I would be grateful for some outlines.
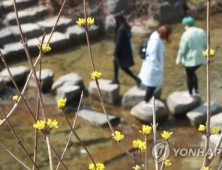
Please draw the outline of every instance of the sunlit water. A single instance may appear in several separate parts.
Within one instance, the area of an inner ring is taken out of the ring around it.
[[[79,118],[77,121],[76,130],[81,139],[83,140],[96,162],[105,162],[107,169],[130,170],[134,164],[132,160],[124,154],[116,142],[111,139],[111,132],[108,127],[103,128],[93,126]],[[86,44],[82,44],[74,47],[46,54],[43,59],[42,67],[52,69],[55,73],[54,81],[62,75],[72,72],[76,72],[83,78],[86,88],[91,80],[90,75],[92,69]],[[165,43],[166,53],[164,69],[164,82],[162,86],[162,93],[161,98],[164,102],[168,95],[175,91],[182,90],[186,90],[185,73],[183,66],[175,66],[175,60],[179,43],[183,30],[181,24],[172,24],[173,31],[170,43]],[[164,124],[158,126],[158,142],[162,141],[160,134],[162,130],[166,130],[174,132],[170,142],[170,148],[194,148],[199,147],[202,134],[198,132],[196,127],[191,127],[188,120],[185,117],[181,119],[176,119],[170,116],[169,120]],[[211,61],[211,97],[213,101],[222,104],[221,94],[222,82],[221,84],[222,76],[222,60],[220,56],[222,49],[221,45],[222,41],[221,35],[222,29],[221,22],[222,14],[212,15],[211,24],[211,48],[216,49],[216,55]],[[125,136],[123,142],[129,150],[131,148],[131,142],[135,139],[139,139],[143,140],[143,136],[138,131],[143,124],[130,115],[130,110],[121,108],[120,102],[116,105],[105,104],[108,113],[122,117],[121,122],[118,126],[114,126],[115,130],[120,130]],[[113,73],[112,53],[114,45],[112,36],[108,36],[97,41],[93,41],[91,44],[96,70],[101,71],[104,79],[112,79]],[[57,119],[59,122],[59,129],[53,130],[51,136],[51,141],[53,146],[57,151],[60,156],[69,135],[69,129],[64,118],[56,106],[56,102],[51,94],[44,95],[45,109],[48,118]],[[23,104],[21,104],[13,115],[9,120],[22,140],[29,153],[33,154],[34,138],[33,139],[34,132],[32,126],[34,121]],[[78,170],[86,170],[91,162],[89,158],[74,136],[63,161],[69,169]],[[31,164],[20,147],[5,123],[0,129],[0,142],[4,145],[21,160],[31,167]],[[202,164],[203,157],[175,157],[172,152],[170,156],[172,163],[171,170],[199,170]],[[13,169],[25,169],[12,158],[2,149],[0,149],[0,169],[4,170]],[[43,139],[39,139],[39,147],[38,159],[37,163],[41,169],[49,169],[47,155],[46,145]],[[199,80],[202,102],[206,102],[206,66],[204,65],[197,70]],[[119,74],[120,84],[120,94],[121,96],[129,89],[135,85],[134,80],[127,76],[120,70]],[[91,99],[85,94],[82,105],[82,107],[103,112],[99,102]],[[33,112],[35,112],[36,106],[36,96],[33,89],[27,89],[26,98]],[[131,69],[136,75],[139,72],[142,61],[139,56],[137,51],[134,56],[135,64]],[[2,101],[0,105],[3,109],[6,114],[13,105],[12,101]],[[132,41],[138,50],[140,42],[144,38],[133,36]],[[206,29],[206,20],[196,21],[196,25]],[[150,169],[154,169],[154,163],[151,153],[149,153],[149,163]],[[216,169],[219,163],[218,157],[212,162],[212,169]],[[28,61],[19,61],[15,64],[9,64],[14,66],[23,65],[28,65]],[[74,117],[74,111],[67,113],[71,122]],[[149,148],[151,151],[152,145],[152,136],[151,134]],[[54,165],[56,166],[57,161],[53,155]]]

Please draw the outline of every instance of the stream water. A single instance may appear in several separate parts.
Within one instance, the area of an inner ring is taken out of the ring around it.
[[[107,170],[130,170],[134,164],[130,157],[125,154],[118,145],[111,137],[111,131],[106,127],[102,128],[93,126],[79,118],[77,121],[76,131],[87,147],[94,158],[96,162],[104,162]],[[74,47],[54,52],[50,52],[43,57],[43,68],[51,68],[55,73],[54,80],[62,75],[72,72],[77,72],[83,79],[86,87],[91,80],[90,75],[92,69],[86,44],[82,44]],[[164,69],[164,82],[162,86],[162,92],[161,99],[165,100],[170,93],[180,90],[186,90],[185,73],[183,66],[175,66],[175,60],[181,35],[184,31],[182,26],[178,23],[172,25],[173,31],[170,43],[165,43],[166,55]],[[172,139],[170,137],[170,148],[196,148],[200,146],[202,133],[198,132],[196,127],[191,127],[186,117],[179,119],[170,116],[167,122],[158,126],[158,142],[162,141],[160,134],[163,130],[173,131]],[[211,48],[216,50],[216,55],[211,61],[211,99],[216,102],[222,105],[221,91],[222,89],[222,74],[222,58],[219,57],[222,52],[222,37],[221,39],[222,27],[221,23],[222,13],[211,16]],[[143,140],[143,136],[138,132],[143,124],[131,116],[128,109],[123,109],[118,103],[117,105],[105,104],[108,113],[121,117],[121,123],[113,128],[124,133],[125,137],[123,142],[129,150],[133,139],[139,139]],[[99,40],[91,42],[92,51],[94,59],[96,70],[101,71],[104,79],[112,79],[113,73],[112,53],[114,46],[112,36],[108,36]],[[57,119],[59,122],[59,128],[51,132],[51,141],[53,146],[57,151],[60,156],[69,135],[69,129],[64,118],[56,106],[56,102],[51,94],[44,94],[45,111],[48,118]],[[34,121],[23,104],[21,103],[9,120],[31,156],[33,156],[34,137],[34,133],[32,125]],[[63,161],[69,169],[78,170],[86,170],[91,162],[84,150],[80,145],[75,137],[73,137]],[[9,150],[25,163],[31,167],[31,164],[18,144],[8,127],[6,123],[0,127],[0,141]],[[175,170],[199,170],[203,161],[203,156],[174,156],[173,149],[170,156],[173,165],[168,169]],[[17,169],[25,169],[12,158],[0,147],[0,170]],[[39,165],[39,169],[44,170],[49,169],[47,155],[46,144],[40,136],[38,150],[39,148],[37,165]],[[199,78],[199,83],[201,94],[202,102],[206,102],[206,66],[204,65],[197,70],[197,74]],[[120,84],[120,94],[121,96],[130,88],[135,85],[135,82],[120,70],[119,74]],[[92,99],[85,94],[82,104],[82,107],[102,112],[102,108],[99,102]],[[35,112],[36,106],[36,99],[35,90],[29,88],[26,93],[26,98],[33,112]],[[135,64],[131,69],[136,75],[139,72],[142,61],[139,56],[137,51],[134,56]],[[13,101],[1,101],[0,105],[6,114],[13,105]],[[132,40],[137,50],[142,39],[147,37],[141,37],[133,36]],[[196,21],[196,25],[206,30],[206,19]],[[10,63],[10,66],[24,65],[28,66],[28,62],[24,60]],[[210,167],[215,170],[219,164],[220,158],[216,157]],[[152,155],[150,151],[149,156],[149,169],[154,169],[154,164]],[[67,114],[71,122],[73,119],[76,111],[71,111]],[[152,150],[152,136],[151,134],[149,149]],[[57,160],[53,155],[53,161],[56,166]]]

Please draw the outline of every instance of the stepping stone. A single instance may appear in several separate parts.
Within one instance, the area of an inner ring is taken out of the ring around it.
[[[57,19],[57,15],[56,17],[50,18],[45,19],[47,20],[39,21],[37,24],[41,27],[44,32],[50,33],[53,27],[54,26]],[[62,31],[72,24],[73,24],[73,20],[69,18],[64,17],[60,17],[59,21],[56,27],[56,31],[62,32],[60,31]]]
[[[8,57],[5,59],[14,59],[11,57],[9,57],[15,55],[16,58],[18,56],[16,55],[23,54],[25,55],[25,53],[23,45],[22,46],[21,42],[14,42],[16,43],[5,44],[4,47],[5,53],[6,53]],[[28,47],[30,51],[38,51],[38,46],[40,42],[37,38],[32,39],[28,40]]]
[[[174,92],[167,97],[167,105],[171,114],[175,116],[181,116],[186,115],[186,113],[192,110],[200,105],[201,101],[201,100],[200,96],[196,96],[192,98],[188,98],[184,96],[184,93],[187,93],[187,91],[177,91],[175,92]]]
[[[122,102],[122,106],[125,107],[130,107],[134,106],[142,101],[144,101],[144,97],[146,93],[146,88],[145,86],[141,86],[139,89],[137,86],[134,86],[134,87],[130,89],[123,95]],[[161,92],[161,88],[157,87],[154,93],[155,100],[156,99],[160,99]]]
[[[28,67],[24,66],[20,66],[16,67],[13,67],[9,68],[13,78],[14,79],[16,83],[18,83],[22,82],[26,80],[28,73],[29,75],[30,69]],[[0,76],[6,83],[7,84],[11,84],[12,82],[9,74],[7,70],[8,69],[5,69],[0,72]]]
[[[28,39],[35,38],[40,36],[43,35],[43,32],[40,27],[36,24],[29,23],[27,24],[22,24],[21,26],[23,34],[24,37]],[[9,27],[9,29],[12,33],[13,37],[14,35],[14,40],[19,41],[20,41],[21,38],[20,33],[18,26],[13,26]]]
[[[13,42],[13,36],[11,31],[9,30],[11,29],[5,28],[3,29],[1,29],[0,32],[0,46],[4,46],[2,45],[8,43]]]
[[[153,107],[145,107],[143,106],[144,102],[143,101],[141,102],[132,108],[130,112],[132,116],[136,117],[139,120],[145,123],[149,123],[147,124],[153,123]],[[163,102],[162,102],[159,100],[155,100],[155,105],[156,121],[157,123],[161,123],[167,120],[168,118],[168,112],[166,107]]]
[[[190,121],[191,125],[197,125],[204,124],[206,123],[207,115],[207,103],[204,104],[198,107],[191,111],[190,111],[186,114],[188,118]],[[218,113],[222,110],[220,106],[220,105],[216,104],[218,103],[211,102],[211,115],[219,114]]]
[[[93,125],[100,126],[108,126],[107,119],[105,114],[100,112],[94,111],[83,109],[84,110],[80,110],[78,116],[85,120],[89,122]],[[109,114],[108,117],[112,125],[115,124],[119,123],[120,122],[120,118]]]
[[[98,82],[99,80],[99,85],[101,90],[102,96],[104,101],[111,104],[114,104],[119,97],[119,85],[117,84],[110,84],[111,80],[103,79],[99,79]],[[97,87],[95,81],[91,81],[89,84],[88,90],[91,97],[98,99],[99,99],[99,95],[97,89]]]
[[[214,134],[210,136],[210,144],[209,142],[210,145],[209,146],[211,149],[214,149],[216,144],[217,144],[219,140],[221,135],[219,134]],[[203,148],[205,147],[206,137],[204,134],[201,138],[201,140],[200,147]],[[220,146],[220,150],[221,152],[221,148]],[[210,150],[212,151],[214,150]]]
[[[35,0],[16,0],[16,5],[18,10],[20,10],[28,7],[28,6],[36,4],[38,2]],[[14,11],[14,5],[13,1],[5,0],[3,0],[2,3],[2,5],[4,9],[5,10],[9,12],[10,11]]]
[[[54,33],[51,39],[49,44],[52,49],[52,50],[61,49],[69,44],[69,40],[67,39],[63,33],[58,32],[54,32]],[[46,43],[48,40],[50,36],[50,34],[47,34],[45,37],[44,43]],[[41,42],[42,38],[42,37],[43,36],[39,37],[39,41]]]
[[[5,81],[0,77],[0,92],[2,92],[6,85]]]
[[[37,6],[33,8],[28,8],[24,10],[18,12],[18,14],[20,21],[21,25],[23,23],[32,23],[37,20],[46,15],[47,15],[48,11],[47,7],[41,6]],[[11,12],[7,14],[5,18],[7,22],[11,25],[15,25],[17,24],[16,19],[15,13],[13,12]]]
[[[65,34],[66,34],[67,37],[72,41],[76,43],[86,42],[86,34],[84,29],[78,25],[73,25],[75,26],[68,27]],[[92,25],[89,30],[89,35],[91,40],[97,38],[99,35],[99,27],[95,25]]]
[[[67,100],[67,105],[71,104],[71,102],[72,104],[74,100],[80,99],[81,91],[80,87],[75,85],[71,86],[66,86],[65,88],[63,87],[58,88],[57,90],[56,97],[55,95],[56,103],[60,98],[64,98],[62,99],[66,98]]]
[[[222,132],[222,120],[221,122],[222,118],[222,112],[219,113],[215,115],[211,116],[210,122],[210,126],[213,127],[218,127]]]
[[[56,93],[57,89],[60,88],[66,88],[66,86],[71,86],[75,85],[80,87],[81,91],[82,90],[84,89],[84,85],[82,77],[80,77],[80,75],[76,73],[70,73],[65,75],[64,75],[60,77],[53,83],[52,88],[52,92],[55,93]]]
[[[53,81],[54,74],[53,70],[49,69],[42,69],[41,72],[41,87],[43,92],[47,92],[51,90],[51,88]],[[32,76],[29,82],[29,86],[36,87],[36,84],[35,79],[33,73]],[[36,72],[37,78],[39,78],[39,71]]]

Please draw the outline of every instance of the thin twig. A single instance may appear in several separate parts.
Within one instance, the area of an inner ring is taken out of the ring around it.
[[[77,111],[75,117],[72,127],[74,130],[75,128],[76,123],[78,116],[78,115],[82,101],[83,97],[83,92],[82,90],[81,95]],[[62,160],[64,156],[70,142],[72,135],[73,135],[73,131],[71,131],[69,136],[65,147],[62,154],[60,159]],[[59,162],[56,168],[56,170],[58,170],[59,166],[60,166],[60,162]]]
[[[148,135],[145,135],[146,151],[145,152],[145,170],[148,170]]]
[[[51,153],[50,140],[50,136],[48,135],[46,135],[46,141],[48,150],[49,162],[50,166],[50,170],[53,170],[52,155]]]
[[[203,163],[202,168],[204,168],[204,166],[208,166],[209,165],[209,161],[208,159],[209,155],[208,150],[209,150],[210,134],[210,118],[211,114],[210,112],[211,104],[210,87],[210,4],[211,0],[207,0],[207,50],[207,59],[206,63],[207,67],[207,113],[206,130],[206,137],[205,150],[205,154]]]
[[[82,146],[86,151],[91,160],[95,167],[96,167],[96,164],[93,158],[88,150],[78,135],[71,125],[66,115],[62,109],[62,113],[66,120],[66,121],[68,124],[71,130]]]
[[[0,142],[0,146],[7,152],[18,162],[25,168],[28,170],[32,170],[26,165],[12,153],[1,143]]]
[[[152,126],[153,130],[153,143],[154,147],[153,150],[154,148],[155,163],[155,169],[157,170],[159,169],[158,164],[157,158],[158,158],[157,150],[156,146],[157,142],[157,134],[156,129],[158,124],[156,123],[156,119],[155,104],[155,98],[153,95],[152,99],[153,103],[153,122]]]
[[[14,136],[18,143],[21,147],[25,153],[26,155],[32,163],[36,168],[37,169],[38,169],[37,165],[36,165],[30,156],[23,144],[22,141],[17,135],[10,123],[8,119],[7,119],[5,114],[3,110],[2,109],[1,107],[0,110],[4,118],[5,118],[8,125]]]

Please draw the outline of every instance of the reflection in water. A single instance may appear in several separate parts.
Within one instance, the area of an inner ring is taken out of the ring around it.
[[[82,139],[93,156],[96,162],[105,162],[107,169],[116,169],[121,170],[132,169],[133,163],[131,159],[125,155],[116,143],[111,138],[111,131],[107,128],[96,127],[78,118],[77,125],[77,132]],[[86,87],[91,80],[89,75],[92,71],[86,44],[82,44],[62,51],[46,54],[43,59],[43,68],[51,68],[55,73],[54,80],[62,75],[72,72],[76,72],[82,76]],[[161,99],[165,100],[169,94],[176,90],[186,90],[185,73],[183,66],[177,67],[175,64],[175,59],[177,52],[180,39],[183,32],[183,27],[179,24],[172,24],[173,30],[170,43],[165,43],[166,53],[164,71],[164,83],[162,87],[162,94]],[[194,148],[199,147],[202,134],[198,132],[196,127],[190,127],[189,122],[186,118],[176,119],[171,116],[166,123],[158,126],[158,142],[162,141],[160,134],[163,130],[173,131],[174,132],[170,141],[170,148]],[[212,100],[222,104],[222,100],[220,96],[221,88],[221,78],[222,66],[221,68],[222,59],[219,57],[222,52],[221,43],[222,45],[221,33],[222,29],[221,22],[222,13],[212,16],[211,23],[211,47],[216,50],[216,56],[211,60]],[[102,72],[104,79],[111,79],[113,76],[112,54],[114,46],[113,37],[108,35],[106,38],[91,43],[95,64],[96,70]],[[114,128],[121,131],[125,136],[123,142],[130,150],[132,140],[137,139],[143,140],[143,136],[137,132],[143,124],[131,116],[128,109],[121,109],[120,102],[116,105],[105,104],[108,113],[121,117],[123,122]],[[62,116],[56,106],[53,96],[49,95],[44,95],[45,107],[47,117],[59,120],[59,128],[52,131],[51,140],[52,144],[60,156],[69,134],[69,130]],[[32,127],[33,121],[26,108],[21,104],[10,119],[13,126],[29,152],[33,152],[34,139],[33,136],[34,132]],[[74,136],[64,159],[64,161],[70,169],[80,170],[81,169],[85,170],[91,161],[77,141]],[[0,141],[11,151],[28,165],[32,166],[17,143],[6,124],[0,128]],[[174,157],[172,149],[170,157],[172,164],[171,170],[193,170],[200,169],[204,157]],[[10,157],[4,150],[0,149],[0,169],[22,169],[23,167]],[[41,170],[48,169],[48,163],[46,146],[44,140],[40,139],[38,149],[39,147],[38,162]],[[119,78],[120,82],[120,94],[121,96],[130,88],[135,85],[134,80],[127,76],[120,70]],[[202,101],[206,102],[206,70],[204,65],[197,72],[201,93]],[[87,97],[86,93],[82,104],[90,109],[103,112],[99,102]],[[36,99],[34,89],[29,89],[25,95],[34,113],[36,108]],[[137,51],[134,56],[135,64],[131,70],[138,75],[142,62]],[[1,106],[5,112],[9,111],[13,104],[12,101],[3,101]],[[152,143],[152,134],[150,140],[150,149],[149,158],[150,169],[154,169],[154,163],[151,155]],[[132,41],[138,50],[142,38],[133,35]],[[206,29],[206,20],[196,21],[196,25]],[[211,169],[216,169],[220,158],[216,158],[213,162]],[[72,122],[75,112],[66,113]],[[27,61],[22,61],[12,65],[28,65]],[[55,165],[57,161],[53,157]]]

